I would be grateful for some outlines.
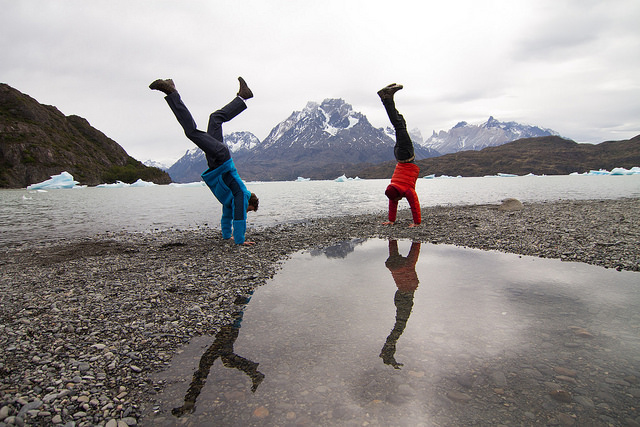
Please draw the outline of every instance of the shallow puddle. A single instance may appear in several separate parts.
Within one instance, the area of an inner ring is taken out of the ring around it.
[[[174,358],[171,368],[153,378],[167,383],[153,411],[144,419],[144,425],[278,425],[428,426],[435,425],[620,425],[640,417],[640,273],[614,271],[588,265],[446,246],[374,239],[347,242],[327,249],[296,254],[268,284],[257,289],[252,297],[238,302],[238,320],[214,337],[199,337]]]

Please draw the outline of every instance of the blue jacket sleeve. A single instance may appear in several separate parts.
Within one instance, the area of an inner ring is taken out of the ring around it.
[[[222,235],[223,239],[227,239],[231,238],[232,234],[232,220],[233,218],[232,207],[227,205],[223,205],[222,209],[221,226]],[[234,239],[235,241],[235,236]]]
[[[233,223],[233,234],[234,240],[236,244],[243,244],[245,241],[246,224],[246,220],[234,220]]]

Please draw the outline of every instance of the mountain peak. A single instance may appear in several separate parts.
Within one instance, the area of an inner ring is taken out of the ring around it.
[[[435,150],[442,154],[445,154],[468,150],[480,150],[489,146],[498,146],[518,139],[556,135],[560,135],[552,130],[528,125],[520,124],[516,122],[502,122],[490,116],[485,123],[478,125],[471,125],[464,121],[458,123],[448,131],[435,132],[421,145]]]

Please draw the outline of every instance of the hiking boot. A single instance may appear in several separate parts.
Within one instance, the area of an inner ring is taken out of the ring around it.
[[[253,97],[253,93],[252,92],[247,85],[245,81],[242,77],[238,77],[239,82],[240,86],[237,95],[238,96],[245,100],[249,99]]]
[[[393,83],[389,85],[378,91],[377,93],[380,97],[382,100],[387,99],[392,99],[395,93],[400,90],[403,89],[403,85],[395,84],[397,83]]]
[[[172,79],[157,79],[149,85],[149,88],[153,90],[158,90],[168,95],[177,91]]]

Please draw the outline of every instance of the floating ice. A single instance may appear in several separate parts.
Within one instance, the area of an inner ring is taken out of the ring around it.
[[[170,183],[169,186],[181,188],[186,187],[201,187],[206,186],[205,182],[203,181],[197,181],[199,182],[183,183]]]
[[[114,183],[110,183],[100,184],[95,187],[97,188],[115,188],[138,187],[150,187],[158,185],[156,183],[143,181],[142,179],[139,179],[132,184],[129,184],[118,180]]]
[[[498,173],[495,175],[486,175],[483,177],[488,178],[505,177],[516,177],[519,175],[504,173]]]
[[[150,187],[158,185],[156,183],[143,181],[142,179],[138,179],[138,180],[131,184],[130,186],[133,187]]]
[[[640,174],[640,167],[632,167],[631,169],[627,169],[622,167],[617,167],[619,168],[614,168],[610,171],[603,169],[595,170],[591,170],[588,172],[582,174],[575,172],[570,175],[577,175],[608,176],[615,175],[613,176],[628,175],[633,175]]]
[[[429,174],[431,175],[427,175],[422,178],[426,179],[433,179],[435,178],[435,174]]]
[[[618,167],[620,168],[615,168],[611,170],[611,175],[631,175],[640,174],[640,167],[634,167],[629,170],[624,168]]]
[[[353,181],[353,178],[347,178],[347,176],[343,174],[340,176],[333,180],[336,182],[342,182]]]
[[[110,183],[100,184],[95,187],[97,188],[122,188],[130,186],[131,185],[121,181],[116,181],[116,183],[114,183],[108,184]]]
[[[79,182],[75,181],[72,175],[65,171],[60,174],[51,176],[51,178],[42,182],[30,185],[26,188],[29,190],[48,189],[59,189],[74,188]]]
[[[303,182],[310,181],[310,178],[306,178],[302,177],[298,176],[300,177],[297,177],[296,182]]]

